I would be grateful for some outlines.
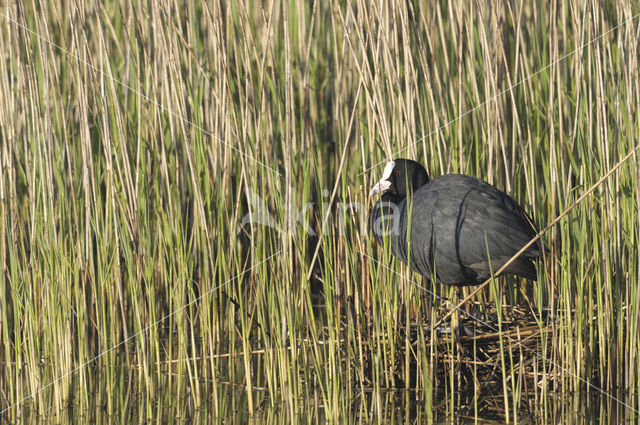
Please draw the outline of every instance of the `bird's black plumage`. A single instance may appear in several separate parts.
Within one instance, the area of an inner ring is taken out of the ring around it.
[[[389,241],[392,254],[430,280],[433,276],[440,283],[459,286],[480,284],[491,276],[491,270],[496,271],[537,234],[532,222],[522,208],[510,197],[491,185],[479,179],[464,175],[443,175],[430,181],[425,169],[417,162],[405,159],[398,159],[386,165],[384,178],[375,185],[370,195],[385,192],[370,212],[370,229],[381,245],[386,237]],[[537,277],[535,265],[532,260],[542,255],[543,245],[539,242],[534,244],[504,271],[533,280]]]

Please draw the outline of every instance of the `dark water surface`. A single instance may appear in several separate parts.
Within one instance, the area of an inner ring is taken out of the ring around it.
[[[308,391],[304,399],[292,402],[284,398],[275,400],[264,390],[251,391],[253,414],[249,409],[249,394],[242,386],[228,382],[201,382],[196,385],[189,384],[187,377],[161,373],[154,377],[145,377],[135,371],[128,371],[122,368],[117,375],[108,376],[95,370],[86,370],[93,374],[78,376],[73,380],[86,379],[94,390],[90,392],[71,389],[70,402],[58,415],[33,410],[34,402],[28,399],[3,420],[15,423],[177,423],[223,423],[227,424],[260,423],[314,423],[331,422],[367,424],[376,423],[420,424],[425,423],[448,424],[474,423],[485,424],[510,423],[539,424],[614,424],[637,423],[639,415],[611,397],[593,393],[561,394],[548,394],[545,399],[527,398],[514,408],[511,398],[506,400],[509,405],[505,408],[505,399],[501,394],[476,398],[471,394],[426,396],[423,391],[404,390],[356,391],[338,390],[336,394],[323,394],[319,391]],[[55,405],[56,395],[49,391],[43,391],[37,395],[44,405]],[[626,393],[610,394],[621,402],[629,404],[632,397]],[[88,388],[86,383],[77,387]]]

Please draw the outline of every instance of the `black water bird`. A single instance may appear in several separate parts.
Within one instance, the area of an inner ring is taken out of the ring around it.
[[[372,208],[369,219],[370,229],[381,245],[386,237],[390,245],[391,253],[424,277],[444,284],[457,286],[476,285],[485,281],[531,240],[537,233],[532,221],[521,207],[508,195],[482,180],[469,176],[456,174],[440,176],[431,180],[423,166],[417,162],[406,159],[397,159],[386,164],[382,178],[371,190],[370,196],[382,194],[381,198]],[[504,272],[533,280],[537,278],[535,259],[541,256],[544,248],[538,240],[507,268]]]

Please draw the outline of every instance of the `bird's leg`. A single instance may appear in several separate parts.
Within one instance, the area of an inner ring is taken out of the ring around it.
[[[456,343],[459,349],[461,355],[464,356],[466,352],[462,345],[460,337],[462,328],[460,324],[459,313],[458,309],[456,308],[460,298],[461,287],[453,288],[452,305],[453,303],[453,312],[451,316],[451,329],[452,337]]]

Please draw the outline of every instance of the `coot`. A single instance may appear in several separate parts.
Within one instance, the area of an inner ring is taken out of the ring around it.
[[[535,236],[537,232],[531,220],[524,211],[511,197],[489,184],[477,178],[459,174],[445,175],[430,180],[424,167],[417,162],[406,159],[397,159],[386,164],[382,178],[371,190],[370,197],[382,193],[381,199],[372,207],[369,222],[371,231],[381,245],[386,237],[393,255],[410,266],[425,278],[449,285],[462,286],[480,284],[491,276],[491,270],[496,271]],[[534,280],[538,277],[533,260],[542,255],[544,245],[538,240],[507,268],[504,272]]]

